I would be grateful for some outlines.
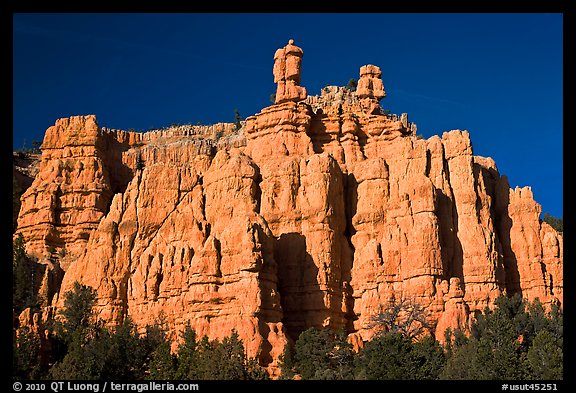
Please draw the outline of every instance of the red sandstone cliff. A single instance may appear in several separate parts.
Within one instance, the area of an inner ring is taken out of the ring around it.
[[[471,311],[492,305],[496,296],[518,292],[528,299],[540,298],[543,303],[562,302],[563,237],[540,219],[541,207],[534,201],[529,187],[512,189],[491,158],[474,156],[468,132],[455,130],[425,140],[418,138],[407,116],[385,115],[378,103],[385,95],[380,68],[370,65],[361,67],[357,92],[327,86],[320,96],[308,96],[299,81],[303,51],[291,42],[275,53],[274,78],[278,86],[275,104],[246,119],[238,132],[231,123],[211,126],[183,126],[145,133],[103,129],[92,115],[59,120],[45,132],[39,173],[23,196],[17,231],[25,237],[28,253],[55,261],[66,271],[60,288],[46,291],[47,304],[60,308],[64,294],[76,280],[97,289],[99,317],[114,323],[129,315],[141,327],[163,314],[174,334],[189,321],[199,334],[219,339],[236,329],[247,346],[248,353],[273,371],[285,344],[311,325],[346,329],[355,343],[372,337],[371,318],[393,296],[408,297],[427,307],[438,339],[447,327],[465,327]]]

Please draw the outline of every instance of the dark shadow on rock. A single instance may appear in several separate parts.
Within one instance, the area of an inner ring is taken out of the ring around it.
[[[517,293],[522,296],[522,290],[520,284],[520,278],[517,259],[511,245],[511,230],[513,223],[512,218],[510,217],[508,208],[510,203],[509,196],[510,187],[506,176],[502,176],[498,184],[498,191],[496,194],[497,197],[495,202],[496,206],[495,228],[501,244],[505,274],[505,283],[507,295],[511,296]]]
[[[263,339],[261,344],[260,351],[259,362],[261,366],[265,367],[269,365],[273,360],[271,354],[272,346],[268,339],[270,332],[270,328],[268,324],[260,318],[258,320],[258,330]]]
[[[465,292],[465,283],[463,271],[463,251],[461,242],[458,236],[459,230],[459,218],[458,213],[454,199],[447,196],[441,190],[437,189],[437,205],[440,230],[440,237],[441,247],[447,247],[440,252],[443,258],[443,266],[447,274],[447,278],[456,277],[460,279],[461,289]],[[447,180],[451,188],[450,172],[447,160],[443,158],[443,165]]]
[[[312,141],[314,153],[319,154],[323,152],[326,144],[330,142],[331,138],[326,131],[326,127],[324,122],[327,118],[320,107],[317,112],[312,115],[310,122],[310,126],[308,132],[307,132]]]
[[[117,139],[113,133],[103,133],[103,146],[100,153],[102,159],[106,166],[110,183],[111,190],[113,195],[117,193],[123,193],[134,175],[136,168],[132,168],[125,164],[122,159],[123,153],[129,150],[133,146],[130,146],[127,139],[122,142]]]
[[[358,318],[354,311],[354,304],[353,289],[350,284],[352,277],[352,271],[355,249],[351,239],[356,232],[352,220],[357,211],[358,198],[357,191],[358,183],[353,173],[346,174],[348,175],[343,174],[344,184],[345,210],[346,227],[344,233],[347,242],[347,246],[343,245],[344,249],[348,252],[342,252],[341,271],[343,285],[342,292],[342,296],[344,296],[345,308],[346,331],[350,333],[354,332],[353,323]]]
[[[282,321],[283,317],[282,309],[278,306],[277,301],[278,286],[276,281],[278,276],[277,265],[274,256],[274,247],[276,239],[267,228],[263,228],[260,224],[254,223],[252,229],[260,242],[262,257],[262,264],[259,270],[259,282],[261,293],[261,300],[260,309],[257,314],[258,328],[258,332],[262,338],[258,359],[261,366],[266,367],[273,361],[271,353],[273,348],[269,340],[271,331],[270,324],[277,324]]]
[[[489,207],[494,228],[495,244],[498,254],[498,258],[495,269],[495,279],[501,291],[505,290],[506,284],[506,276],[502,250],[502,246],[499,233],[499,219],[497,203],[503,203],[503,206],[499,206],[501,210],[505,210],[507,216],[507,208],[509,200],[508,193],[508,186],[506,189],[505,195],[503,195],[502,201],[497,202],[498,196],[498,187],[501,178],[496,168],[482,165],[476,162],[473,163],[475,180],[475,186],[479,186],[479,177],[482,176],[482,182],[484,185],[486,194],[490,197],[492,202]],[[482,208],[481,199],[478,197],[476,207],[478,216]],[[509,229],[508,234],[509,237]]]
[[[453,208],[453,217],[454,239],[454,249],[451,266],[450,273],[450,277],[456,277],[460,279],[461,287],[462,290],[465,294],[466,288],[466,284],[463,272],[463,251],[462,244],[458,236],[459,230],[459,218],[456,206],[453,202],[452,206]]]
[[[454,208],[452,199],[445,195],[441,189],[436,188],[436,213],[438,218],[439,234],[443,271],[447,278],[452,277],[454,270],[462,272],[461,261],[457,262],[458,267],[454,268],[454,257],[456,245],[459,241],[455,233],[455,227],[453,213]]]
[[[328,311],[324,302],[324,294],[319,285],[317,277],[319,271],[306,247],[306,238],[302,234],[296,232],[283,234],[277,239],[274,249],[274,255],[278,268],[278,290],[280,294],[283,313],[283,322],[289,338],[296,341],[301,332],[312,326],[317,326],[321,324]]]

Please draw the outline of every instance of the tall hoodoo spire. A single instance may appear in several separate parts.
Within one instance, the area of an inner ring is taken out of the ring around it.
[[[303,54],[302,49],[294,45],[294,40],[290,39],[286,46],[277,50],[274,56],[274,66],[273,71],[274,77],[274,81],[277,85],[275,104],[291,101],[299,101],[303,100],[307,97],[306,88],[299,86],[300,82],[301,66]]]
[[[381,77],[382,73],[379,67],[374,65],[368,64],[370,65],[365,65],[360,68],[360,79],[358,83],[356,94],[359,98],[373,98],[379,101],[386,96],[386,95]]]

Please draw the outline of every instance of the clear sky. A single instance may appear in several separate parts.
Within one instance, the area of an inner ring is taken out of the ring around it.
[[[407,112],[424,138],[457,128],[470,131],[475,155],[493,157],[501,174],[508,176],[511,187],[530,185],[544,212],[557,216],[563,216],[563,14],[522,13],[516,14],[400,14],[396,13],[356,14],[131,14],[13,14],[13,148],[30,147],[33,140],[42,140],[45,130],[59,118],[74,115],[95,114],[101,126],[142,131],[178,123],[198,123],[233,122],[236,108],[244,118],[271,104],[268,97],[275,92],[272,71],[274,52],[292,38],[304,52],[301,83],[312,96],[326,85],[345,85],[350,78],[359,78],[359,68],[367,63],[380,66],[387,96],[380,104],[396,114]]]

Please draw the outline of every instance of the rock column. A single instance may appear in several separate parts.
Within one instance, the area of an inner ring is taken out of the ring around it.
[[[291,101],[299,101],[304,100],[307,96],[306,89],[300,86],[300,76],[303,53],[302,49],[294,45],[294,41],[291,39],[286,47],[277,50],[274,56],[274,66],[273,70],[274,78],[274,82],[278,84],[275,99],[275,104]]]

